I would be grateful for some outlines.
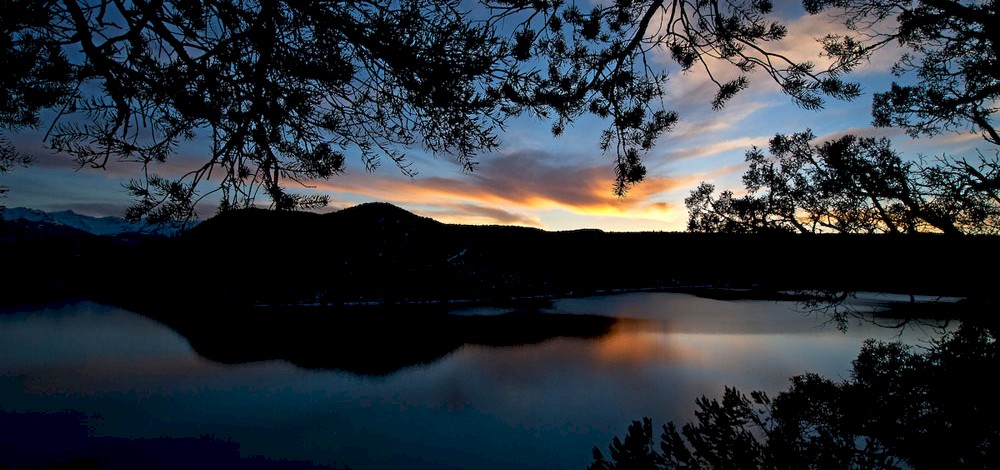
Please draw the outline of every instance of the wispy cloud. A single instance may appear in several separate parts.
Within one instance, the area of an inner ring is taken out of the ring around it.
[[[798,15],[782,22],[787,28],[787,35],[780,41],[761,44],[768,52],[776,54],[773,58],[779,67],[784,66],[782,57],[796,63],[812,63],[818,72],[833,64],[833,59],[825,55],[820,39],[828,35],[858,35],[845,27],[841,19],[828,12],[810,16],[799,9]],[[707,110],[718,89],[702,64],[696,64],[691,70],[681,73],[673,73],[665,89],[669,107],[685,110],[683,118],[695,111]],[[759,68],[748,75],[750,83],[749,89],[743,91],[727,105],[723,115],[741,100],[749,103],[760,102],[764,96],[781,94],[780,88],[771,77]],[[859,79],[867,75],[886,73],[903,52],[891,43],[878,51],[872,59],[860,64],[846,80]],[[734,79],[745,73],[729,63],[711,58],[705,58],[707,65],[716,81],[723,83]],[[658,50],[659,62],[669,62],[668,51]],[[721,121],[726,124],[726,118],[722,116]]]
[[[418,214],[446,223],[518,225],[536,227],[543,227],[542,223],[538,217],[526,214],[512,212],[496,207],[491,207],[474,204],[462,203],[464,204],[446,204],[438,205],[426,210],[414,209]]]
[[[981,144],[981,146],[995,148],[996,146],[985,141],[982,134],[978,132],[967,132],[965,133],[956,133],[933,137],[931,140],[936,143],[945,144]]]
[[[901,136],[905,136],[905,132],[901,129],[897,128],[881,128],[870,126],[854,127],[821,135],[816,137],[813,142],[817,144],[837,139],[849,135],[854,135],[859,137],[882,138],[894,139]]]
[[[840,138],[847,135],[855,135],[860,137],[887,138],[892,141],[893,148],[900,152],[911,156],[939,154],[946,154],[957,156],[974,151],[980,148],[987,148],[996,149],[996,146],[990,145],[977,133],[950,133],[931,137],[921,136],[915,139],[906,134],[905,130],[900,128],[867,127],[855,127],[818,136],[813,142],[817,144]]]
[[[853,33],[840,20],[830,13],[822,13],[815,15],[805,14],[795,19],[785,22],[787,29],[787,35],[780,41],[771,43],[768,50],[773,53],[778,54],[798,63],[811,62],[820,70],[833,64],[833,60],[829,57],[825,57],[823,47],[819,40],[828,35],[849,35]]]
[[[756,137],[742,137],[714,143],[673,150],[666,152],[666,157],[671,160],[693,159],[711,156],[730,151],[737,150],[745,151],[754,146],[762,147],[766,146],[770,137],[760,136]]]
[[[731,130],[739,126],[741,122],[749,118],[754,114],[773,106],[773,103],[761,101],[753,101],[739,100],[719,111],[712,111],[705,106],[703,112],[693,112],[681,117],[675,128],[665,138],[675,142],[695,138],[703,137],[708,134],[713,134]]]

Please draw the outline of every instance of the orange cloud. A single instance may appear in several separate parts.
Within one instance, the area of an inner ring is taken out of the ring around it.
[[[559,209],[579,214],[639,217],[660,217],[673,206],[655,199],[663,193],[692,186],[698,182],[691,177],[651,177],[635,186],[624,199],[614,196],[611,190],[614,175],[609,166],[573,166],[573,159],[541,152],[521,152],[515,154],[492,157],[484,161],[475,172],[445,176],[416,177],[407,179],[398,176],[382,177],[372,174],[347,175],[313,183],[318,191],[392,202],[410,207],[425,206],[426,210],[414,209],[423,214],[456,222],[515,224],[542,226],[536,211]]]

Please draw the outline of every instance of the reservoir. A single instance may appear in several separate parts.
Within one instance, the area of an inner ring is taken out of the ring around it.
[[[282,359],[228,364],[201,357],[185,337],[161,323],[129,311],[84,301],[0,314],[0,410],[8,412],[47,412],[70,409],[88,415],[95,435],[134,438],[211,436],[238,444],[241,455],[305,461],[361,469],[584,469],[591,461],[591,448],[605,449],[614,435],[623,436],[630,421],[650,417],[657,429],[670,420],[680,425],[694,418],[695,401],[699,396],[720,397],[726,385],[747,393],[760,389],[772,395],[787,388],[789,377],[811,371],[835,380],[848,377],[852,362],[867,339],[899,340],[919,347],[942,334],[938,329],[911,324],[901,330],[854,320],[843,332],[822,313],[806,311],[798,304],[785,301],[714,300],[681,293],[642,292],[594,297],[558,299],[538,309],[537,315],[592,315],[615,319],[603,335],[557,336],[524,345],[464,344],[439,357],[376,374],[298,366]],[[504,309],[478,308],[452,312],[463,316],[503,314]],[[391,351],[405,358],[407,350]]]

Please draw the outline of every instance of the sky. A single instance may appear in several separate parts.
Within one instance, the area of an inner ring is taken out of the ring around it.
[[[678,112],[680,120],[643,159],[648,169],[646,179],[621,199],[612,193],[614,155],[600,152],[597,138],[608,123],[592,117],[582,118],[557,138],[550,135],[551,122],[524,117],[509,122],[499,150],[481,156],[476,171],[469,172],[447,155],[432,155],[416,147],[406,152],[417,176],[405,176],[387,159],[375,172],[367,172],[360,158],[348,160],[345,173],[311,183],[309,188],[288,188],[295,192],[330,195],[329,211],[373,201],[389,202],[415,213],[449,223],[518,225],[553,230],[595,228],[607,231],[684,231],[688,215],[683,200],[703,180],[740,194],[745,152],[753,146],[765,147],[772,136],[812,130],[819,143],[848,133],[890,138],[904,158],[931,157],[942,155],[975,156],[976,149],[988,146],[978,133],[944,135],[934,138],[912,139],[900,129],[871,127],[871,93],[887,89],[895,78],[888,71],[900,51],[885,49],[847,78],[862,84],[863,96],[848,102],[830,99],[820,111],[798,109],[763,72],[751,75],[751,85],[717,112],[710,105],[714,90],[703,71],[684,73],[674,69],[665,88],[665,107]],[[10,188],[0,205],[53,211],[70,210],[93,216],[121,216],[131,201],[122,184],[141,175],[141,165],[121,162],[100,170],[76,167],[69,156],[56,154],[44,147],[40,130],[23,131],[16,139],[19,150],[34,155],[35,163],[27,169],[17,169],[0,177],[0,184]],[[819,48],[814,39],[841,28],[827,17],[806,15],[800,6],[781,5],[789,35],[773,49],[791,57],[817,59]],[[191,142],[170,165],[204,161],[197,142]],[[197,208],[201,220],[213,216],[215,208],[208,203]],[[671,70],[665,55],[663,64]]]

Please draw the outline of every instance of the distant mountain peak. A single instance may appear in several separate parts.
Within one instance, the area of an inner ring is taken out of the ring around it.
[[[421,216],[395,205],[387,202],[366,202],[350,207],[345,208],[333,213],[338,217],[357,218],[368,220],[376,220],[417,221],[435,223],[440,223],[433,219]]]
[[[384,212],[407,213],[405,214],[416,215],[400,207],[388,202],[373,201],[361,203],[354,206],[346,207],[336,212],[367,212],[369,213]]]
[[[73,228],[95,235],[106,236],[112,236],[130,233],[138,233],[161,236],[174,236],[180,231],[178,227],[163,225],[154,226],[143,222],[135,223],[129,222],[119,217],[110,216],[102,217],[96,217],[79,214],[71,210],[49,212],[23,207],[6,208],[0,208],[0,214],[3,220],[10,221],[24,220],[30,222],[42,223]]]

